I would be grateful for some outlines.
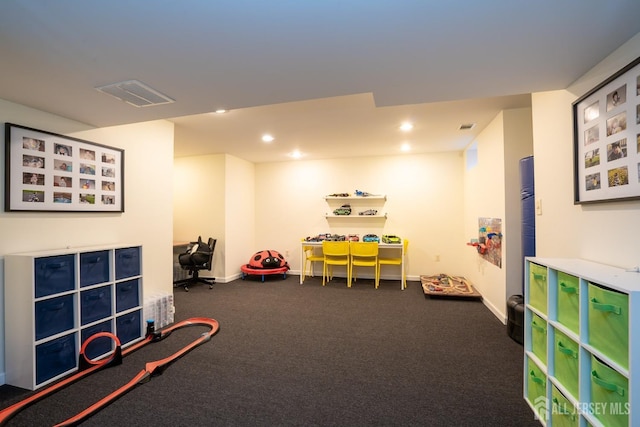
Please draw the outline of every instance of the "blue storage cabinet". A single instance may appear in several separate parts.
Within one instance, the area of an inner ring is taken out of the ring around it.
[[[57,380],[77,370],[78,356],[81,347],[85,341],[98,332],[108,332],[117,336],[123,346],[130,345],[143,337],[144,329],[142,310],[142,246],[127,244],[5,255],[5,312],[7,325],[5,337],[5,374],[6,384],[32,390],[39,388]],[[100,358],[110,353],[114,347],[113,339],[101,337],[91,342],[86,349],[86,355],[92,359]]]

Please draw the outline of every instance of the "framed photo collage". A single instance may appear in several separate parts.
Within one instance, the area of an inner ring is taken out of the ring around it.
[[[575,169],[574,196],[574,203],[606,202],[639,199],[640,195],[640,57],[573,104]]]
[[[5,211],[56,211],[79,212],[124,212],[124,150],[48,132],[12,124],[6,122],[5,127]]]

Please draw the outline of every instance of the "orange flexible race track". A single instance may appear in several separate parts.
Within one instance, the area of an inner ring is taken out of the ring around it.
[[[86,340],[81,349],[79,357],[79,371],[71,376],[40,391],[23,400],[12,405],[0,411],[0,426],[6,425],[8,421],[20,411],[86,376],[104,368],[121,364],[122,357],[152,342],[156,342],[165,339],[175,330],[191,326],[209,326],[210,330],[204,333],[200,337],[170,356],[159,360],[146,363],[145,367],[129,382],[78,414],[56,425],[57,426],[72,426],[78,424],[131,390],[137,385],[146,382],[154,375],[160,374],[172,363],[190,351],[202,344],[209,341],[219,330],[219,324],[215,319],[197,317],[181,321],[159,331],[148,330],[145,339],[123,350],[121,349],[119,340],[113,334],[104,332],[98,333]],[[116,348],[108,358],[96,361],[92,361],[85,356],[84,351],[89,342],[99,337],[111,337],[116,342]]]

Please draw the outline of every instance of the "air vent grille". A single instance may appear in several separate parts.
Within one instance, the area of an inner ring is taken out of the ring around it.
[[[475,123],[467,123],[465,124],[461,124],[459,128],[459,130],[469,130],[475,127]]]
[[[95,88],[99,91],[105,93],[136,107],[146,107],[171,103],[176,101],[137,80],[129,80]]]

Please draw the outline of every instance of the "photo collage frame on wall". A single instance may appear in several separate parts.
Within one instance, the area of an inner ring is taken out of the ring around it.
[[[574,135],[575,203],[603,202],[629,200],[640,198],[640,57],[573,104]]]
[[[124,212],[124,150],[44,131],[7,123],[5,129],[6,170],[5,175],[5,211]]]

